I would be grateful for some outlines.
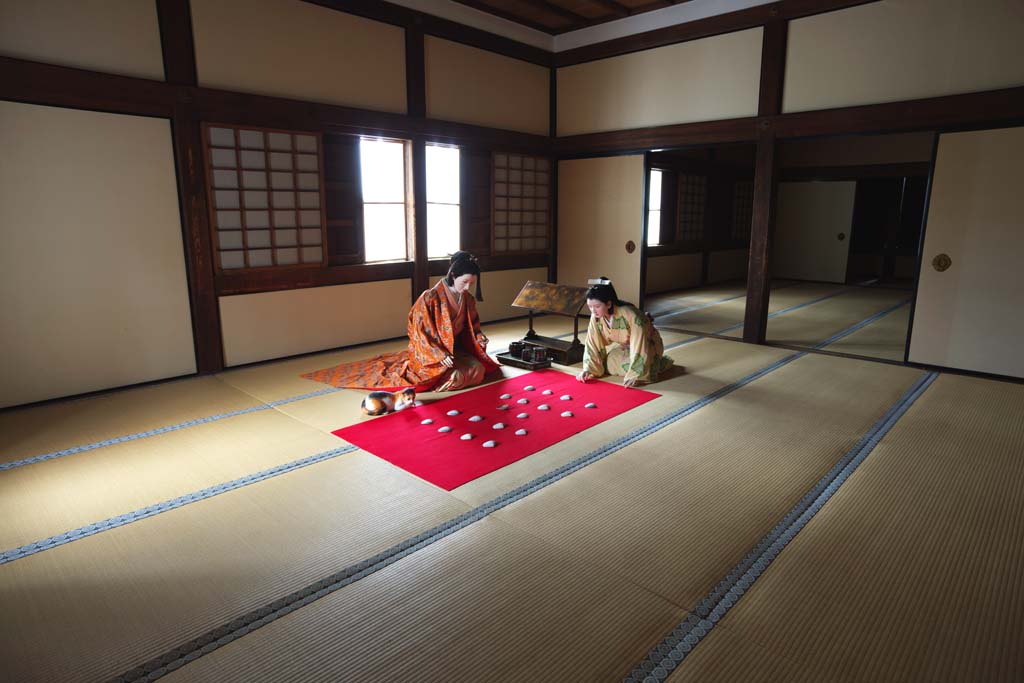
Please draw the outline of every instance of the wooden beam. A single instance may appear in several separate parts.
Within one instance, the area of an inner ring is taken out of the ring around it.
[[[753,209],[748,267],[746,304],[744,320],[743,341],[762,345],[765,340],[770,291],[770,257],[775,216],[777,180],[776,165],[776,136],[765,121],[758,135],[754,186]]]
[[[556,53],[554,57],[555,66],[562,67],[629,53],[751,28],[767,24],[777,19],[783,21],[879,1],[875,0],[782,0],[774,3],[762,5],[629,36]]]
[[[157,10],[166,82],[173,84],[197,86],[197,74],[189,0],[156,0]]]
[[[551,27],[522,17],[512,13],[500,9],[478,0],[454,0],[462,4],[481,11],[513,22],[518,23],[542,32],[550,34],[553,33]]]
[[[408,116],[416,118],[426,118],[426,85],[424,35],[422,29],[417,25],[405,28],[406,87],[407,91],[407,110]]]
[[[424,33],[545,66],[551,65],[551,55],[549,51],[538,48],[482,30],[473,28],[429,14],[379,0],[302,0],[307,2],[350,14],[404,27],[419,25]]]
[[[854,180],[874,178],[900,178],[929,175],[931,167],[929,162],[908,162],[904,163],[818,167],[796,167],[782,168],[779,173],[781,181],[805,181],[824,180],[828,181],[845,180]]]
[[[553,14],[578,25],[582,21],[586,21],[586,17],[554,3],[543,0],[523,0],[529,5],[543,11]]]
[[[319,268],[303,268],[268,270],[234,271],[223,271],[215,276],[216,289],[222,295],[232,295],[306,288],[406,278],[413,277],[413,262],[396,262],[394,263],[365,264]]]
[[[763,29],[758,116],[781,115],[786,59],[786,52],[788,32],[788,21],[776,18],[768,22]]]
[[[757,138],[757,118],[744,118],[671,125],[560,137],[555,142],[556,153],[561,158],[620,152],[646,151],[654,149],[742,142],[754,142]]]

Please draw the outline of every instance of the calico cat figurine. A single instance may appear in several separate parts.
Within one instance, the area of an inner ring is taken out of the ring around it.
[[[375,416],[402,410],[420,405],[416,400],[416,393],[414,388],[408,387],[395,392],[375,391],[368,394],[361,403],[361,412],[366,415]]]

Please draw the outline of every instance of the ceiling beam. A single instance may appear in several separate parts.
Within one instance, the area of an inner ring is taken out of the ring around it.
[[[611,11],[615,14],[621,17],[629,16],[631,12],[629,8],[613,0],[591,0]]]
[[[499,9],[479,0],[454,0],[458,3],[491,15],[549,34],[553,31],[551,27],[525,18],[521,16]]]
[[[586,20],[586,17],[554,3],[546,0],[522,0],[527,4],[540,10],[552,13],[576,24]]]

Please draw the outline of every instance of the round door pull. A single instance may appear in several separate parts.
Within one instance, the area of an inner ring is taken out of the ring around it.
[[[626,242],[625,249],[627,253],[631,254],[636,250],[636,245],[634,241],[631,240]]]
[[[837,234],[837,240],[840,241],[844,241],[846,237],[845,233],[841,232]]]
[[[951,258],[946,253],[941,253],[932,260],[932,265],[935,270],[939,272],[944,272],[951,266],[952,262]]]

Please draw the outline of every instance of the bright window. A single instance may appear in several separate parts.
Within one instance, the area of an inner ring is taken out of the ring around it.
[[[662,171],[657,169],[650,169],[650,175],[648,205],[648,221],[647,246],[653,246],[661,244],[661,212],[662,190]]]
[[[547,251],[548,245],[550,206],[550,186],[549,161],[544,158],[516,154],[498,153],[493,155],[493,228],[492,251],[498,253]]]
[[[360,162],[363,205],[365,262],[403,260],[407,259],[405,188],[405,143],[393,141],[368,139],[360,140]]]
[[[426,145],[426,166],[428,258],[444,258],[460,249],[460,164],[458,148],[435,145]]]

